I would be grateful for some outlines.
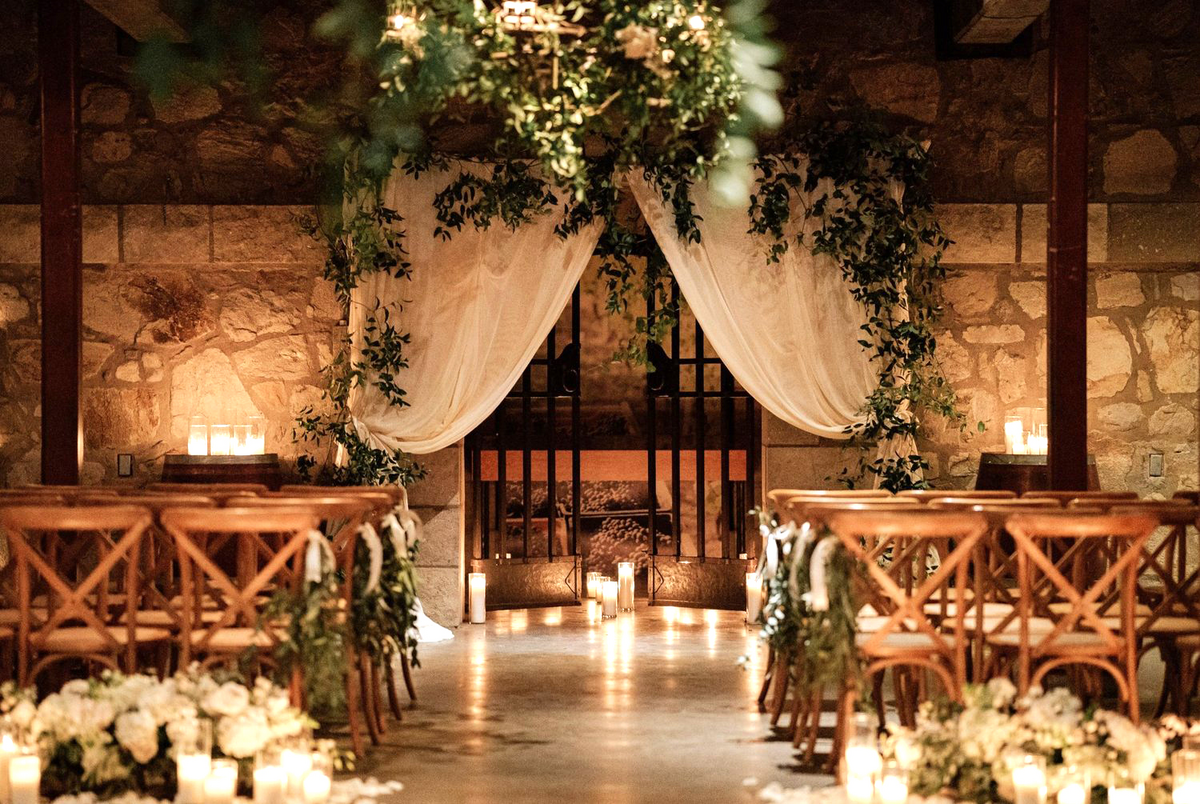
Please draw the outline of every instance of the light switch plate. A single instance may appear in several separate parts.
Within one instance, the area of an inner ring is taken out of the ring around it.
[[[131,477],[133,474],[133,455],[127,453],[117,454],[117,473],[118,477]]]
[[[1148,456],[1148,473],[1149,477],[1156,478],[1163,477],[1164,473],[1164,454],[1160,452],[1151,452]]]

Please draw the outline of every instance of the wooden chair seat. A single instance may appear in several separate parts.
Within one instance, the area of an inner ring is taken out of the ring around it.
[[[36,643],[39,649],[59,654],[78,653],[96,653],[108,650],[111,644],[102,634],[92,627],[84,626],[66,626],[56,628]],[[139,626],[135,628],[133,637],[135,644],[147,644],[166,641],[172,637],[168,629]],[[123,626],[107,626],[106,630],[113,641],[122,646],[128,645],[129,640],[129,630]]]
[[[948,639],[940,639],[923,632],[892,632],[885,635],[882,642],[877,642],[872,648],[872,653],[877,656],[886,656],[893,652],[906,655],[915,650],[924,650],[948,652],[953,650],[953,641]],[[856,635],[856,643],[861,647],[876,636],[871,633],[860,633]]]
[[[215,632],[205,646],[205,651],[209,653],[238,653],[250,647],[270,649],[280,642],[287,639],[286,633],[276,632],[274,638],[266,630],[247,627],[227,627]],[[192,632],[191,637],[192,645],[199,645],[207,635],[205,632]]]
[[[1097,655],[1105,655],[1112,653],[1101,636],[1088,632],[1071,632],[1060,634],[1054,638],[1053,644],[1058,647],[1068,647],[1078,652],[1088,652],[1087,648],[1094,648]],[[988,634],[986,638],[987,642],[996,647],[1017,649],[1021,647],[1021,637],[1020,632],[1006,629],[1005,632]],[[1047,630],[1029,628],[1030,648],[1037,648],[1047,641],[1053,627]]]
[[[1015,607],[1011,604],[996,602],[983,602],[982,607],[982,614],[985,619],[997,619],[1005,617],[1013,612]],[[925,604],[924,611],[930,615],[944,615],[949,618],[955,616],[957,611],[957,604],[953,601],[947,601],[944,605],[939,602],[930,602]],[[966,605],[965,610],[969,626],[979,614],[978,607],[974,605]]]
[[[1165,636],[1183,634],[1200,633],[1200,621],[1190,617],[1178,616],[1163,616],[1146,626],[1147,616],[1136,616],[1135,621],[1139,632],[1144,632],[1150,635],[1161,635]],[[1121,622],[1118,616],[1100,618],[1109,627],[1115,629],[1120,627]]]

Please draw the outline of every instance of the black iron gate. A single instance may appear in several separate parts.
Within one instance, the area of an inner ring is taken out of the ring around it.
[[[465,452],[468,483],[467,518],[473,570],[488,574],[488,608],[571,604],[579,601],[587,562],[584,541],[594,546],[597,522],[619,533],[648,533],[649,546],[639,560],[638,594],[656,603],[731,608],[744,606],[744,576],[748,560],[748,511],[756,504],[756,468],[760,421],[756,405],[706,345],[702,331],[685,311],[684,323],[672,330],[668,349],[652,344],[645,379],[645,405],[636,425],[643,430],[641,448],[627,449],[637,443],[603,444],[583,432],[580,359],[580,291],[576,287],[569,307],[496,412],[467,439]],[[644,498],[620,511],[602,510],[583,483],[605,482],[612,477],[645,485]],[[708,490],[718,484],[719,496],[710,504]],[[581,523],[586,523],[589,537],[581,536]]]

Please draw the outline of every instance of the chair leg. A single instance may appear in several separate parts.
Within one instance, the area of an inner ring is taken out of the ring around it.
[[[376,729],[380,735],[385,735],[387,731],[386,721],[383,715],[381,699],[382,681],[380,677],[380,669],[381,665],[379,661],[364,655],[363,660],[363,671],[370,689],[370,698],[368,708],[368,716],[374,719]]]
[[[401,666],[406,689],[410,702],[416,703],[417,697],[411,671],[410,663],[406,652],[401,652]]]
[[[402,711],[396,686],[394,665],[390,663],[384,669],[384,673],[390,709],[394,718],[398,721],[402,720]]]
[[[349,656],[345,682],[347,703],[347,713],[353,748],[357,757],[365,757],[365,742],[363,736],[363,725],[361,721],[361,702],[358,689],[361,675],[359,670],[357,656],[353,653]]]
[[[819,735],[821,715],[823,714],[823,706],[824,694],[823,690],[818,690],[812,697],[808,708],[810,713],[807,738],[808,742],[805,752],[805,760],[807,764],[813,761],[816,749],[816,745]]]
[[[769,646],[764,677],[757,700],[759,712],[765,714],[767,710],[766,701],[770,691],[772,681],[775,662],[775,651],[773,646]]]
[[[781,655],[777,660],[775,674],[776,678],[774,702],[771,708],[771,727],[777,726],[785,706],[790,676],[785,658]]]

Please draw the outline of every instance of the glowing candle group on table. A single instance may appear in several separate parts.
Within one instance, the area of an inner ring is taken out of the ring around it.
[[[1044,422],[1044,409],[1036,408],[1027,416],[1020,414],[1006,415],[1004,424],[1005,452],[1010,454],[1042,455],[1048,453],[1048,425]],[[1026,430],[1027,417],[1030,423]]]
[[[260,415],[250,415],[245,417],[245,422],[235,424],[219,423],[208,425],[204,416],[193,416],[189,425],[188,440],[188,454],[193,456],[257,455],[265,454],[265,419]]]
[[[1186,747],[1172,754],[1173,788],[1173,804],[1200,804],[1200,751]]]

